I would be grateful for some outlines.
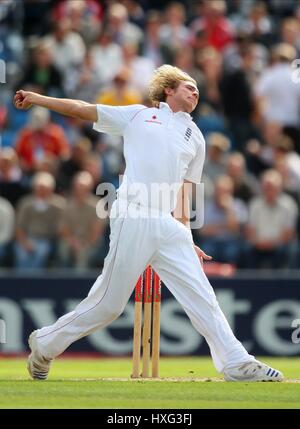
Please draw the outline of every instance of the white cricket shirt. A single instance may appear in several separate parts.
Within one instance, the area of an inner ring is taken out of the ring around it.
[[[124,136],[124,154],[126,165],[123,182],[118,191],[119,198],[136,201],[151,207],[159,208],[170,213],[176,206],[178,189],[182,186],[184,180],[196,183],[200,183],[205,155],[205,142],[202,134],[187,112],[173,112],[167,103],[161,102],[158,108],[154,107],[148,108],[142,105],[117,106],[97,105],[98,120],[94,125],[94,130],[117,136]],[[160,199],[163,194],[163,203]]]

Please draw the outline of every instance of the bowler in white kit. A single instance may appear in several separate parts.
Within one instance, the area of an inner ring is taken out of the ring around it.
[[[51,362],[75,341],[108,325],[122,313],[133,291],[139,277],[148,265],[152,266],[166,286],[182,306],[195,328],[207,340],[215,367],[227,381],[280,381],[284,378],[280,372],[258,361],[248,353],[234,335],[219,305],[212,287],[204,273],[201,262],[212,258],[194,244],[189,224],[189,217],[178,208],[188,206],[190,195],[185,189],[184,183],[200,183],[205,154],[205,140],[190,115],[197,105],[199,96],[196,82],[187,74],[174,66],[164,65],[156,70],[149,86],[149,97],[154,107],[135,105],[120,107],[90,104],[83,101],[53,98],[22,90],[16,92],[14,103],[17,108],[27,109],[33,105],[41,106],[65,115],[93,122],[95,130],[117,136],[123,136],[126,167],[123,181],[110,213],[110,248],[101,274],[96,280],[87,297],[71,312],[59,318],[54,324],[35,331],[29,337],[31,352],[28,361],[28,370],[33,379],[47,379]],[[157,199],[146,199],[145,188],[149,193],[154,184],[163,184],[170,189],[174,184],[179,193],[170,192],[162,205],[157,203]]]

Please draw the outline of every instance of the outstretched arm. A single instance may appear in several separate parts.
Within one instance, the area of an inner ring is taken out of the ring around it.
[[[86,102],[78,100],[66,99],[55,98],[41,95],[36,93],[27,91],[20,90],[15,93],[14,99],[14,103],[15,107],[19,109],[26,110],[35,105],[47,108],[54,111],[64,115],[80,119],[89,121],[96,122],[98,118],[97,112],[97,108],[95,104],[90,104]]]

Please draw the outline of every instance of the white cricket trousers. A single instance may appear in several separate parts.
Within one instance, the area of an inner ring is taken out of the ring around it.
[[[182,306],[187,314],[196,330],[205,337],[210,349],[214,364],[217,370],[222,372],[225,367],[230,367],[253,359],[234,335],[225,317],[220,308],[213,290],[202,268],[193,246],[192,234],[184,225],[168,214],[150,217],[143,214],[144,210],[133,203],[126,205],[125,209],[119,210],[114,202],[110,217],[111,232],[110,237],[110,249],[104,263],[102,274],[98,277],[86,298],[71,312],[58,319],[56,323],[38,330],[37,335],[37,342],[39,350],[46,358],[54,358],[61,354],[67,347],[75,341],[95,331],[108,325],[122,313],[135,287],[137,280],[146,267],[150,264],[160,277],[163,282]]]

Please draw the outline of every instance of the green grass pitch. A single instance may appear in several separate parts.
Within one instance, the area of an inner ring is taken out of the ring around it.
[[[160,364],[161,380],[131,380],[131,359],[104,358],[94,359],[76,359],[60,358],[55,361],[47,381],[32,381],[27,374],[25,359],[14,359],[0,358],[0,408],[104,408],[108,409],[135,408],[189,409],[218,408],[300,408],[300,371],[299,358],[260,358],[270,365],[283,371],[286,377],[286,381],[282,383],[233,383],[223,382],[221,375],[216,372],[210,358],[162,358]]]

